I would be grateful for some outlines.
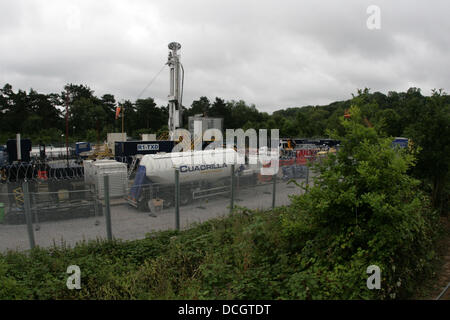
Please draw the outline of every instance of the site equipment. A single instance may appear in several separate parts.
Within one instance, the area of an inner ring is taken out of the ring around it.
[[[174,177],[175,169],[179,169],[179,180],[181,192],[180,197],[180,204],[185,205],[194,200],[228,193],[230,192],[231,162],[236,163],[237,152],[233,149],[217,149],[213,150],[178,152],[163,154],[146,155],[142,158],[136,174],[134,184],[131,188],[128,197],[129,204],[144,211],[149,210],[150,201],[154,199],[162,199],[164,207],[170,207],[174,202]],[[239,176],[240,184],[256,183],[258,165],[236,165],[236,172]]]
[[[170,70],[170,89],[168,98],[169,102],[169,112],[168,127],[171,141],[174,137],[174,133],[177,128],[182,126],[182,99],[183,91],[184,73],[184,69],[180,61],[180,55],[176,52],[181,49],[181,45],[176,42],[172,42],[167,46],[171,50],[169,53],[167,65],[169,66]],[[180,74],[182,70],[182,76],[180,80]]]

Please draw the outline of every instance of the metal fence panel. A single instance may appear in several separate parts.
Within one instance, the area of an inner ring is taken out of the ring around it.
[[[36,245],[43,247],[55,245],[74,245],[78,242],[99,239],[108,239],[108,228],[113,239],[131,240],[143,238],[153,231],[188,228],[194,224],[230,214],[232,203],[235,208],[243,207],[260,210],[270,210],[275,203],[276,207],[290,204],[290,195],[302,194],[303,190],[292,182],[312,184],[312,174],[305,164],[289,163],[282,165],[275,176],[264,176],[258,171],[237,167],[227,176],[212,180],[199,173],[199,180],[180,180],[179,185],[179,220],[176,214],[176,178],[174,169],[173,182],[167,181],[163,184],[153,183],[146,178],[145,172],[138,168],[134,174],[124,180],[125,171],[105,171],[90,180],[83,177],[67,179],[32,180],[28,182],[31,221]],[[14,249],[25,250],[30,248],[25,212],[24,190],[20,182],[0,184],[0,250]],[[111,224],[109,229],[105,214],[109,202]],[[109,189],[105,189],[104,175],[108,176]]]
[[[5,252],[9,250],[26,250],[30,248],[30,244],[27,231],[27,227],[25,223],[24,198],[22,187],[18,185],[14,187],[15,192],[11,193],[7,192],[7,184],[1,184],[0,187],[0,251]],[[24,221],[21,223],[17,223],[20,221]]]

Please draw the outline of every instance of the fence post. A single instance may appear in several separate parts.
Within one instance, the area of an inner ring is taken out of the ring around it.
[[[179,208],[180,194],[179,175],[179,170],[177,167],[175,170],[175,226],[176,230],[180,230],[180,221]]]
[[[24,200],[24,210],[27,227],[28,234],[30,246],[31,250],[35,247],[35,243],[34,234],[32,223],[31,207],[30,203],[30,199],[29,186],[27,181],[26,180],[23,184]]]
[[[275,207],[276,197],[276,190],[277,178],[277,174],[274,174],[272,177],[273,182],[272,199],[272,209],[276,208]]]
[[[234,207],[234,195],[235,189],[234,191],[235,173],[235,166],[233,163],[231,166],[231,188],[230,211],[230,215],[233,211]]]
[[[306,185],[309,186],[309,167],[307,162],[306,169],[307,167],[306,180]]]
[[[104,193],[105,213],[106,226],[107,238],[108,240],[112,240],[112,232],[111,219],[110,206],[109,185],[109,177],[108,175],[104,175],[104,186],[103,184],[104,189]]]
[[[94,207],[94,213],[96,220],[94,224],[97,226],[100,224],[99,217],[99,211],[101,212],[101,209],[99,210],[99,207],[101,203],[98,198],[100,198],[96,195],[98,195],[97,189],[94,185],[89,188],[89,194],[91,198],[92,196]]]

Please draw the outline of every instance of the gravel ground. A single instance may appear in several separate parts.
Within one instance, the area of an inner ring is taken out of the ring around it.
[[[34,225],[35,243],[41,247],[48,247],[54,245],[65,245],[72,246],[81,241],[94,240],[100,238],[106,238],[106,225],[104,216],[83,218],[62,221],[44,222]],[[141,212],[130,206],[124,201],[118,200],[111,207],[111,216],[113,237],[118,239],[129,240],[144,238],[147,233],[153,231],[175,229],[175,211],[173,207],[165,209],[158,213],[156,217],[152,217],[147,213]],[[180,207],[180,228],[187,228],[192,224],[225,215],[229,213],[230,198],[228,194],[205,199],[197,200],[188,205]],[[266,184],[241,188],[235,192],[235,205],[255,209],[267,209],[272,207],[272,184]],[[3,252],[9,249],[24,250],[29,249],[29,242],[26,225],[0,225],[0,251]],[[290,202],[288,195],[301,192],[299,188],[292,184],[280,181],[277,185],[276,194],[276,206],[286,205]]]

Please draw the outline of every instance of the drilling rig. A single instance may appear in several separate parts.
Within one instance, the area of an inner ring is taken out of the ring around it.
[[[180,62],[180,56],[177,51],[181,49],[181,44],[176,42],[172,42],[167,46],[170,50],[167,64],[170,69],[170,90],[168,98],[169,106],[169,118],[168,120],[169,140],[174,140],[174,134],[176,129],[182,126],[182,98],[183,94],[184,74],[184,70],[183,66]]]

